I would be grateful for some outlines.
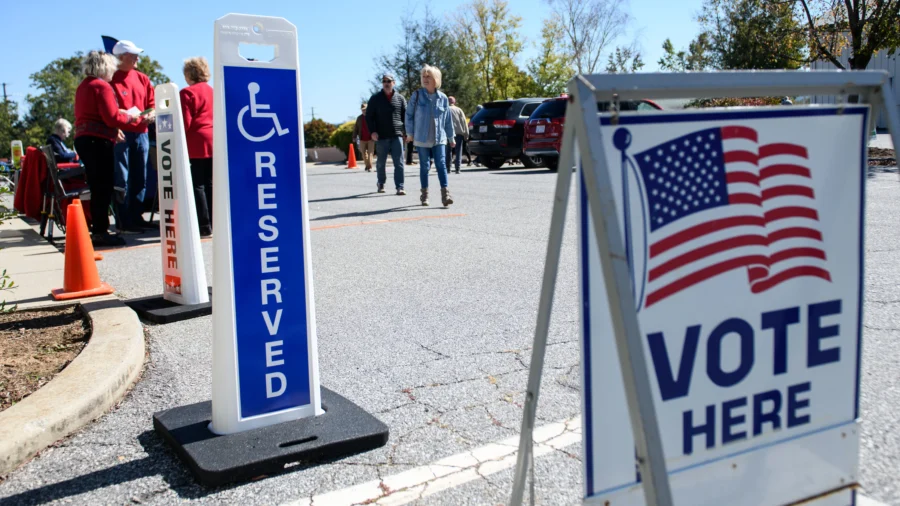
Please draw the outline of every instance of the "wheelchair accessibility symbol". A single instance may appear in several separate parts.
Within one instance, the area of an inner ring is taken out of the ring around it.
[[[259,83],[251,82],[248,86],[250,104],[241,109],[237,118],[239,131],[247,139],[253,142],[262,142],[267,140],[277,132],[280,137],[290,132],[289,129],[281,127],[277,114],[273,112],[261,112],[270,109],[270,104],[258,104],[256,100],[256,96],[260,91]],[[248,133],[244,126],[244,117],[249,109],[252,118],[271,118],[274,125],[266,134],[259,136],[255,136]]]

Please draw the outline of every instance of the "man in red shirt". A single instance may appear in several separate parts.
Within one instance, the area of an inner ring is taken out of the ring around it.
[[[115,225],[119,233],[140,233],[142,228],[152,227],[142,217],[144,202],[147,195],[146,184],[149,146],[148,125],[155,120],[155,111],[151,111],[141,117],[141,121],[124,129],[125,141],[116,145],[116,157],[117,165],[115,186],[120,195],[121,200],[117,219],[122,222]],[[120,108],[126,111],[135,108],[141,112],[155,108],[155,95],[153,86],[147,76],[136,69],[139,55],[143,50],[130,41],[122,40],[117,42],[113,48],[113,54],[119,58],[119,68],[115,73],[111,82]]]
[[[363,103],[361,107],[361,114],[357,117],[352,137],[358,142],[359,148],[363,155],[366,171],[371,171],[372,165],[372,160],[375,149],[375,141],[372,140],[365,117],[367,103]]]

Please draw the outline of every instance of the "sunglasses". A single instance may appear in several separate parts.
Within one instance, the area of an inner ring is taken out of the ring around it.
[[[382,83],[384,84],[391,83],[394,81],[387,80],[383,80]]]

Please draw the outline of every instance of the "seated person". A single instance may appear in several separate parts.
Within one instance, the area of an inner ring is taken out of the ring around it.
[[[78,157],[75,151],[70,149],[65,145],[65,141],[71,133],[72,127],[71,123],[64,118],[60,118],[55,122],[53,130],[55,132],[49,136],[47,142],[52,148],[57,163],[70,163],[78,159]]]

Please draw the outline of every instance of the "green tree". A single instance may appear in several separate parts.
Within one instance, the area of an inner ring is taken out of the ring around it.
[[[454,19],[454,32],[460,51],[467,60],[471,62],[478,79],[480,102],[514,97],[525,91],[528,85],[527,75],[518,68],[516,61],[524,46],[524,40],[519,32],[521,18],[510,13],[507,0],[472,0],[472,2],[461,7]]]
[[[710,69],[712,64],[709,45],[708,34],[704,32],[699,34],[689,45],[688,49],[676,52],[670,39],[665,40],[662,47],[664,54],[658,62],[660,69],[674,72],[697,71],[702,71]]]
[[[147,75],[152,85],[154,86],[171,82],[171,80],[163,71],[162,64],[146,55],[141,55],[136,66],[137,70]]]
[[[309,148],[329,147],[329,140],[332,134],[336,129],[335,125],[328,123],[321,119],[314,119],[304,125],[304,132],[305,146]]]
[[[801,26],[794,17],[793,9],[790,4],[773,2],[768,0],[706,0],[698,19],[710,42],[713,65],[721,69],[796,69],[806,61],[806,39]]]
[[[556,96],[566,91],[566,85],[575,73],[570,56],[560,50],[564,36],[564,31],[556,18],[545,20],[541,33],[541,41],[538,46],[539,52],[528,64],[527,68],[532,84],[529,94],[535,96]]]
[[[608,57],[606,72],[611,73],[635,73],[644,67],[640,52],[633,47],[617,47]]]
[[[22,125],[19,119],[17,102],[6,100],[0,102],[0,158],[11,158],[11,147],[10,142],[17,139],[22,140],[21,136],[22,132]]]
[[[46,143],[46,139],[52,132],[52,126],[58,118],[65,118],[74,124],[74,105],[75,91],[82,78],[81,69],[83,53],[79,51],[70,57],[55,59],[39,71],[30,75],[32,86],[39,92],[34,95],[28,94],[25,99],[29,109],[24,121],[26,126],[22,141],[29,145],[38,145]]]
[[[871,59],[878,51],[887,50],[893,54],[900,45],[900,0],[790,0],[799,23],[804,26],[807,34],[810,51],[810,59],[826,59],[842,70],[847,68],[840,59],[843,50],[849,49],[849,69],[866,69]],[[785,0],[765,0],[770,4],[778,4]]]

